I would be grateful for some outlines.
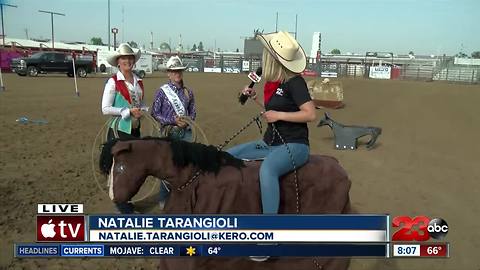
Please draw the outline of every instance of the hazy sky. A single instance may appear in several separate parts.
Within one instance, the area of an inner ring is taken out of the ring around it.
[[[181,33],[184,47],[203,41],[205,48],[217,47],[223,50],[243,49],[243,41],[241,37],[250,36],[256,28],[264,29],[266,33],[275,30],[275,13],[279,13],[278,30],[295,31],[295,14],[298,14],[298,39],[307,52],[310,52],[313,32],[317,31],[322,33],[322,51],[328,52],[337,47],[343,52],[390,51],[399,54],[407,53],[411,50],[418,54],[455,54],[463,49],[469,55],[476,50],[480,50],[480,0],[307,0],[303,1],[269,0],[221,0],[213,1],[174,0],[170,1],[158,0],[111,0],[111,27],[117,27],[120,31],[117,37],[120,41],[135,40],[139,45],[146,44],[149,48],[150,32],[154,32],[154,46],[158,47],[159,43],[171,41],[176,47]],[[66,13],[66,17],[55,16],[55,39],[59,41],[89,41],[91,37],[98,36],[106,43],[108,39],[107,32],[107,14],[108,0],[0,0],[0,2],[17,5],[18,8],[4,7],[5,32],[8,37],[25,38],[27,29],[30,38],[51,38],[50,15],[37,12],[40,9]],[[122,7],[124,11],[124,21],[122,24]]]

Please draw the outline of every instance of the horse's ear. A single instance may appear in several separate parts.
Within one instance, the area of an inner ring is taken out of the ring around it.
[[[131,151],[131,142],[126,142],[118,141],[112,148],[112,155],[114,155],[114,156],[121,152],[126,151]]]

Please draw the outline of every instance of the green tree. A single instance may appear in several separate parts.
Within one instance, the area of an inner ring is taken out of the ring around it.
[[[90,40],[91,44],[94,45],[104,45],[101,38],[99,37],[92,37]]]
[[[239,51],[238,47],[236,50],[237,54]]]
[[[471,57],[476,59],[480,59],[480,51],[476,51],[472,53],[471,56]]]
[[[411,51],[410,50],[409,55],[414,55],[414,53],[415,52]]]
[[[168,50],[171,54],[171,48],[169,44],[165,42],[164,42],[160,44],[160,49],[163,50]]]
[[[204,48],[203,43],[204,42],[200,41],[198,47],[198,51],[204,51]]]
[[[338,49],[333,49],[331,52],[331,54],[333,54],[337,55],[341,54],[341,51]]]
[[[194,44],[191,50],[192,51],[197,51],[197,46],[198,45]]]
[[[138,48],[138,44],[134,41],[129,41],[131,42],[126,42],[133,48]]]

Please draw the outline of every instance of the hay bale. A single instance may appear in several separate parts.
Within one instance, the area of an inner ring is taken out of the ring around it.
[[[343,84],[339,81],[333,81],[329,79],[315,79],[307,82],[307,86],[312,99],[314,101],[316,108],[331,108],[336,109],[344,107],[343,98]]]

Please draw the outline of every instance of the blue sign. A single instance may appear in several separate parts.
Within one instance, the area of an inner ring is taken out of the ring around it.
[[[118,216],[89,216],[89,229],[93,230],[126,229],[157,229],[180,230],[202,230],[206,229],[225,230],[311,230],[387,230],[388,226],[388,215],[258,215],[214,216],[201,215],[179,216],[168,215],[158,216],[128,215],[120,215]]]
[[[79,244],[65,244],[61,245],[61,256],[64,257],[89,257],[104,256],[104,245]]]
[[[59,245],[45,244],[15,244],[15,257],[53,257],[58,256],[60,255],[59,250]]]

